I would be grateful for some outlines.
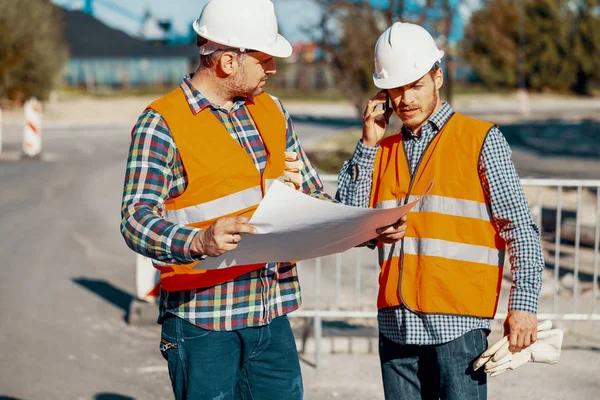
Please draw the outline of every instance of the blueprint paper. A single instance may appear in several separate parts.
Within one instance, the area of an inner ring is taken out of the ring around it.
[[[314,198],[290,188],[279,181],[274,181],[248,223],[257,228],[257,234],[242,234],[242,239],[237,248],[218,257],[209,257],[197,264],[194,269],[217,269],[240,265],[274,262],[288,262],[314,258],[342,252],[377,237],[376,229],[393,224],[410,211],[430,189],[432,182],[424,194],[416,200],[405,205],[389,209],[374,209],[349,206]]]

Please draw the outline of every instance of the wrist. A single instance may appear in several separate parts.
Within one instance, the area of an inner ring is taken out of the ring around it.
[[[377,141],[373,141],[363,137],[361,140],[362,144],[368,147],[376,147],[378,143]]]
[[[199,256],[205,254],[204,249],[204,245],[203,240],[205,231],[199,231],[194,238],[191,244],[190,249],[190,254],[193,256]]]

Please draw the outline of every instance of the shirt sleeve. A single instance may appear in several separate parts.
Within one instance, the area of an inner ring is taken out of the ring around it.
[[[176,173],[183,174],[183,171],[178,171],[175,166],[179,156],[168,127],[161,115],[153,110],[146,110],[139,118],[132,132],[132,138],[127,159],[121,211],[121,232],[128,246],[135,252],[163,263],[174,264],[182,264],[201,260],[200,256],[191,256],[190,251],[191,243],[200,230],[172,223],[164,219],[164,203],[170,196],[170,190],[178,190],[175,186]]]
[[[336,195],[336,199],[343,204],[359,207],[368,208],[370,200],[373,178],[374,164],[379,146],[373,147],[366,146],[359,140],[354,153],[351,159],[345,161],[338,176],[338,189]]]
[[[501,236],[506,241],[513,279],[509,300],[508,309],[537,313],[539,294],[541,288],[544,260],[540,242],[540,232],[533,220],[530,211],[520,180],[511,158],[512,154],[511,150],[500,130],[495,127],[490,130],[484,144],[479,164],[479,174],[485,194],[490,202],[492,215]]]
[[[302,177],[302,192],[311,196],[329,201],[334,201],[330,195],[324,192],[323,184],[318,174],[312,165],[301,145],[292,120],[290,115],[280,100],[272,96],[275,101],[284,115],[286,120],[286,152],[296,152],[298,155],[298,159],[303,162],[303,167],[300,172]]]

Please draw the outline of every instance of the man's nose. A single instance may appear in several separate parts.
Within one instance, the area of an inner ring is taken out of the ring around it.
[[[264,69],[265,74],[271,75],[276,73],[276,64],[274,59],[271,60],[265,64]]]
[[[415,97],[414,92],[410,90],[405,90],[402,96],[401,103],[402,106],[408,106],[414,102],[415,101]]]

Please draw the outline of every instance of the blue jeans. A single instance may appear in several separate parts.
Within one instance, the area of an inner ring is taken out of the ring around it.
[[[216,331],[204,330],[178,317],[170,316],[163,322],[160,347],[162,355],[168,362],[169,373],[176,400],[225,400],[229,399],[258,400],[301,400],[303,396],[303,387],[299,361],[293,333],[287,315],[276,318],[268,325],[256,328],[247,328],[234,331]]]
[[[427,400],[485,400],[487,396],[486,375],[482,369],[473,372],[472,366],[477,357],[487,349],[487,336],[484,330],[478,329],[469,332],[450,342],[439,345],[400,345],[388,339],[380,333],[379,350],[385,398],[389,400],[405,399],[410,400],[422,399]]]

